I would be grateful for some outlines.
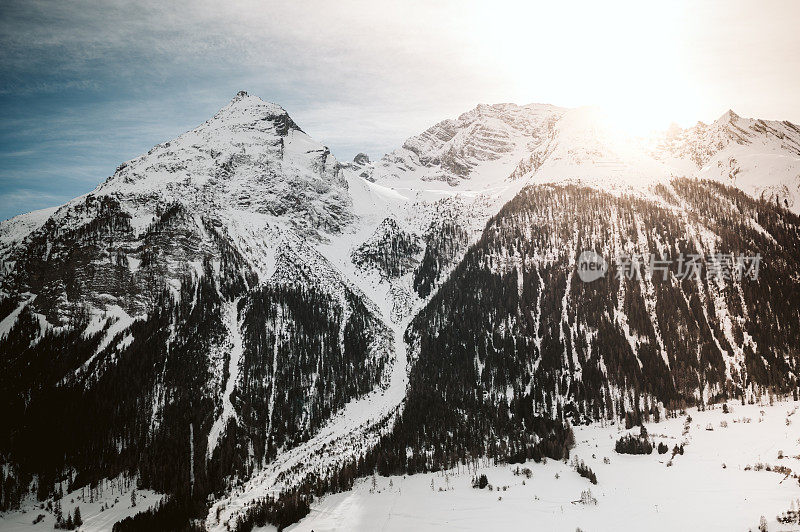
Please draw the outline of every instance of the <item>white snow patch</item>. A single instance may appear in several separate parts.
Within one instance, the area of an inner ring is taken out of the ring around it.
[[[702,412],[692,409],[689,434],[683,435],[685,416],[646,425],[653,441],[666,443],[671,451],[663,455],[618,455],[613,444],[625,431],[618,425],[593,425],[574,428],[577,444],[571,455],[584,461],[598,476],[597,486],[579,476],[569,464],[559,461],[513,465],[482,464],[437,473],[376,478],[377,489],[372,491],[372,478],[361,479],[351,491],[330,495],[313,502],[310,515],[287,530],[292,532],[446,530],[474,531],[497,530],[608,531],[649,530],[653,531],[700,530],[748,531],[757,529],[761,514],[767,518],[769,530],[800,530],[799,526],[779,525],[775,516],[789,509],[792,501],[800,497],[798,481],[776,472],[744,470],[760,462],[774,466],[781,465],[800,471],[800,444],[794,420],[785,415],[799,404],[790,402],[766,406],[733,404],[731,414],[723,414],[720,407]],[[473,489],[470,480],[477,474],[486,474],[493,489]],[[591,490],[598,505],[578,504],[583,490]],[[684,443],[685,455],[677,455],[667,467],[673,445]],[[513,474],[516,468],[531,468],[532,478]],[[779,449],[786,457],[777,459]],[[704,430],[709,423],[715,430]]]

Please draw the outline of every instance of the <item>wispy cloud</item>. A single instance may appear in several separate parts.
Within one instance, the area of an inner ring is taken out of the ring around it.
[[[62,204],[72,198],[72,196],[66,195],[49,194],[38,190],[17,189],[0,195],[0,221],[10,218],[19,214]]]
[[[27,150],[23,150],[11,151],[0,152],[0,158],[5,157],[23,157],[32,155],[37,152],[31,148]]]

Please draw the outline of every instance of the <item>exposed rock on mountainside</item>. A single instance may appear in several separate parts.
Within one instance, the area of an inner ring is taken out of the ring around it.
[[[534,104],[522,107],[512,104],[481,105],[453,120],[442,121],[419,135],[408,139],[401,148],[385,156],[376,165],[370,179],[377,180],[388,178],[405,178],[404,173],[410,172],[424,181],[442,181],[454,186],[464,179],[469,179],[474,169],[482,162],[493,161],[514,152],[538,145],[564,110],[553,106]]]

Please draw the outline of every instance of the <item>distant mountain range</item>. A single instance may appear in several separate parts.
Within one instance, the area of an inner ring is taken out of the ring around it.
[[[510,461],[569,455],[572,424],[617,418],[631,425],[687,405],[734,399],[746,401],[765,393],[797,394],[800,371],[800,128],[792,123],[741,118],[730,110],[715,122],[639,138],[621,134],[593,108],[566,109],[548,105],[484,105],[435,125],[373,163],[364,153],[344,164],[302,130],[281,107],[242,92],[204,124],[122,165],[92,192],[58,207],[17,216],[0,224],[0,401],[6,408],[0,436],[0,509],[9,510],[121,475],[172,498],[160,510],[118,526],[118,530],[147,529],[145,519],[182,520],[189,529],[244,530],[255,524],[286,525],[305,515],[310,497],[348,488],[358,475],[433,471],[483,455]],[[609,273],[590,283],[580,280],[578,258],[586,249],[608,259]],[[617,275],[625,256],[642,259],[637,275]],[[760,259],[758,271],[734,276],[741,257]],[[702,275],[680,275],[689,256],[696,256]],[[734,275],[721,275],[718,260],[729,260]]]

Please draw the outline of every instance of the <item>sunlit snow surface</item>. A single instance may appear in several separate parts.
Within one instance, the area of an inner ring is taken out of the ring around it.
[[[652,439],[673,446],[684,442],[685,454],[676,456],[668,468],[671,454],[619,455],[614,450],[614,442],[626,431],[619,424],[603,426],[599,424],[575,428],[577,444],[571,453],[591,467],[599,479],[596,486],[578,475],[570,465],[558,461],[518,464],[533,471],[530,479],[512,474],[518,465],[477,466],[477,474],[485,473],[494,489],[474,490],[470,484],[476,470],[463,468],[442,473],[377,478],[377,490],[372,493],[372,478],[361,479],[352,491],[328,496],[313,503],[310,516],[287,530],[323,532],[327,531],[524,530],[583,531],[664,530],[705,530],[736,531],[757,530],[761,514],[766,517],[770,531],[800,530],[800,525],[779,524],[775,517],[789,509],[792,501],[800,498],[799,480],[773,471],[744,470],[749,465],[785,466],[800,473],[800,402],[776,402],[774,406],[743,405],[733,402],[730,414],[724,414],[720,406],[702,413],[693,408],[687,412],[692,418],[688,434],[684,435],[686,416],[646,425]],[[597,506],[585,506],[576,502],[588,488],[597,500]],[[786,458],[777,459],[780,450]]]

